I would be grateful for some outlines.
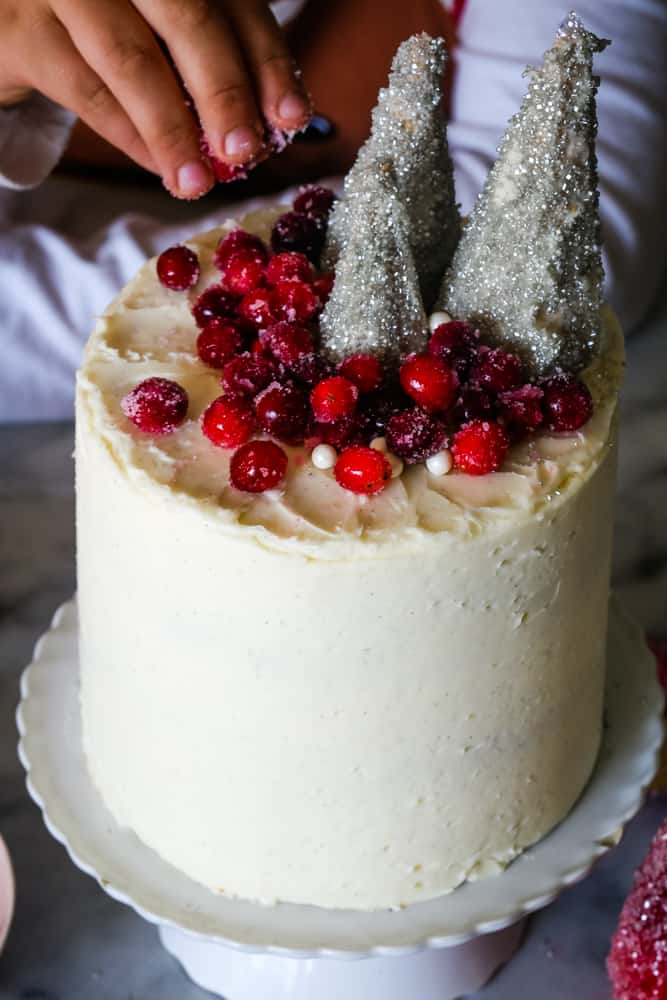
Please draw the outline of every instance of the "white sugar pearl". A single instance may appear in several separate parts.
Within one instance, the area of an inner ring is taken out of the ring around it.
[[[429,457],[426,461],[426,466],[429,472],[436,476],[442,476],[449,473],[453,465],[452,452],[448,449],[444,449]]]
[[[312,465],[321,470],[327,470],[333,468],[336,463],[338,457],[335,448],[327,444],[319,444],[313,450],[311,456]]]
[[[432,333],[438,326],[452,321],[450,314],[445,311],[436,311],[430,315],[428,322]]]
[[[374,450],[384,453],[386,453],[388,449],[386,437],[382,436],[378,436],[371,440],[370,447]]]
[[[387,453],[386,457],[392,471],[392,479],[398,478],[402,474],[404,467],[403,461],[397,456],[391,453]]]

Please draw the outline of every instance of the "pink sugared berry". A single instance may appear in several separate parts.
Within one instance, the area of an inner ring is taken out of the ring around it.
[[[317,295],[320,303],[320,310],[324,307],[328,301],[333,287],[335,276],[335,271],[322,273],[313,283],[313,288]]]
[[[431,354],[455,369],[460,378],[464,378],[478,348],[479,334],[477,330],[467,322],[451,321],[442,324],[434,330],[429,340],[427,350]]]
[[[158,278],[162,285],[170,289],[180,291],[189,289],[198,281],[201,272],[198,257],[189,247],[178,245],[167,249],[158,257],[156,267]]]
[[[275,319],[271,310],[270,301],[270,290],[266,288],[258,288],[242,298],[238,306],[238,312],[241,317],[258,329],[263,329],[275,322]]]
[[[408,465],[424,461],[442,449],[446,445],[447,433],[445,425],[434,416],[417,407],[393,415],[387,422],[386,434],[389,450],[401,457]]]
[[[458,379],[454,369],[432,355],[426,354],[410,355],[403,363],[400,370],[400,381],[404,391],[422,407],[430,412],[445,412],[454,400],[458,383]]]
[[[287,455],[274,441],[256,440],[242,445],[233,455],[230,464],[230,481],[235,488],[245,492],[258,493],[277,487],[285,477],[288,462]]]
[[[318,297],[312,286],[299,280],[279,281],[271,291],[269,300],[271,311],[277,320],[282,320],[293,323],[309,321],[315,314],[320,304]]]
[[[521,360],[515,355],[499,348],[480,347],[477,360],[470,371],[470,381],[492,393],[497,394],[519,387],[525,380],[525,374]]]
[[[340,373],[356,385],[360,392],[367,393],[377,389],[380,385],[382,377],[381,363],[375,355],[362,353],[356,353],[345,358],[339,367]]]
[[[142,431],[155,434],[166,434],[175,430],[186,418],[188,407],[188,397],[186,391],[177,382],[159,377],[152,377],[141,382],[121,399],[121,408],[124,414]]]
[[[525,431],[534,431],[543,423],[544,417],[542,405],[544,394],[543,390],[536,386],[527,384],[518,388],[501,393],[498,398],[498,409],[500,421],[513,429]]]
[[[256,422],[250,402],[242,398],[234,397],[220,396],[209,404],[201,419],[201,425],[204,435],[216,446],[227,448],[237,447],[246,442],[256,428]]]
[[[313,184],[302,187],[294,201],[293,206],[295,212],[300,213],[320,219],[326,219],[335,200],[335,195],[333,191],[321,186]]]
[[[260,342],[276,359],[289,368],[292,369],[305,357],[313,354],[314,346],[312,335],[306,327],[298,323],[282,321],[271,325],[260,334]]]
[[[577,430],[589,420],[593,412],[593,402],[590,392],[585,384],[575,377],[567,374],[557,374],[544,382],[542,386],[544,393],[543,405],[546,425],[549,430],[555,432],[571,432]]]
[[[257,354],[247,352],[231,359],[223,366],[222,385],[228,393],[254,397],[274,380],[276,376],[276,367],[274,362]]]
[[[464,426],[455,434],[452,446],[455,466],[462,471],[471,475],[483,475],[500,470],[504,461],[509,447],[509,439],[503,427],[495,421],[474,420]]]
[[[350,417],[355,410],[360,391],[353,382],[341,375],[337,375],[325,379],[317,384],[313,389],[310,396],[311,406],[316,420],[321,423],[332,423]]]
[[[281,252],[271,257],[266,268],[266,281],[269,286],[274,286],[281,281],[298,280],[310,284],[314,281],[314,274],[312,266],[309,260],[304,254],[295,252]]]
[[[226,362],[240,352],[243,342],[242,332],[238,323],[232,320],[218,319],[212,319],[203,329],[198,336],[196,344],[199,357],[207,365],[214,368],[222,368]]]
[[[314,263],[318,262],[324,242],[325,234],[321,219],[310,216],[304,213],[292,211],[280,216],[274,225],[271,235],[271,245],[274,252],[293,251],[304,253]]]
[[[196,301],[192,309],[192,313],[198,326],[203,328],[214,319],[221,319],[236,318],[238,297],[218,285],[213,285],[205,290]]]
[[[263,255],[255,249],[248,249],[238,251],[228,257],[221,269],[221,286],[239,297],[249,294],[264,283],[265,263]]]
[[[334,474],[337,481],[342,487],[356,494],[374,495],[382,491],[390,481],[392,476],[391,466],[384,454],[369,447],[354,445],[345,449],[339,456],[334,469]]]
[[[277,382],[270,385],[257,396],[254,404],[256,417],[263,430],[281,440],[291,443],[298,443],[304,439],[308,418],[307,396],[303,391],[293,386],[281,385]]]
[[[451,413],[452,418],[455,423],[460,425],[475,419],[494,419],[496,412],[496,403],[490,393],[476,386],[464,385],[460,390]]]
[[[667,996],[667,821],[656,833],[647,856],[635,875],[632,889],[624,904],[607,961],[607,969],[612,983],[614,1000],[664,1000]]]
[[[236,229],[221,239],[214,254],[214,263],[219,269],[223,269],[229,258],[240,251],[254,250],[266,261],[267,257],[267,250],[260,238],[241,229]]]

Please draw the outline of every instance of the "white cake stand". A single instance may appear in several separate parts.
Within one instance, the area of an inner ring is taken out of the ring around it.
[[[76,604],[72,601],[59,609],[47,634],[37,643],[34,659],[23,675],[18,720],[20,735],[19,754],[26,769],[29,792],[42,811],[47,828],[65,846],[76,866],[95,877],[107,894],[133,907],[141,916],[158,925],[164,946],[180,960],[193,981],[230,1000],[376,1000],[448,1000],[477,990],[512,953],[519,943],[522,917],[548,904],[564,887],[585,876],[596,859],[619,841],[624,826],[637,811],[654,773],[663,736],[661,692],[656,680],[655,665],[638,629],[611,603],[604,739],[598,763],[587,789],[567,819],[551,834],[516,860],[501,876],[466,885],[450,894],[394,912],[363,913],[287,904],[272,907],[220,897],[192,881],[166,863],[128,831],[119,828],[105,808],[88,775],[82,749],[79,717]],[[118,738],[123,739],[123,722],[119,719]]]

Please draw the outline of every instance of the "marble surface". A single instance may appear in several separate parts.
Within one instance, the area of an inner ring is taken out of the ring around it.
[[[48,624],[54,610],[75,588],[72,471],[72,427],[64,424],[0,427],[0,830],[9,845],[16,869],[18,898],[15,922],[0,962],[0,1000],[203,1000],[208,994],[189,983],[175,962],[161,949],[155,929],[105,895],[92,880],[75,869],[60,846],[49,836],[25,790],[23,773],[16,756],[14,715],[20,672],[30,658],[34,642]],[[616,529],[615,586],[625,605],[654,636],[667,638],[667,310],[664,306],[629,346],[629,370],[623,401],[623,424]],[[634,869],[645,852],[653,832],[667,813],[667,796],[653,796],[630,827],[620,847],[607,856],[584,882],[573,888],[530,922],[524,945],[516,958],[477,997],[481,1000],[514,1000],[521,995],[542,1000],[608,1000],[610,993],[603,966],[609,940]]]

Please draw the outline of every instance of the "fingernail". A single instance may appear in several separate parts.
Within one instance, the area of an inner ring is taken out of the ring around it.
[[[299,94],[294,92],[288,94],[281,99],[278,108],[278,113],[281,119],[297,122],[301,122],[304,118],[310,114],[309,103]]]
[[[226,156],[250,156],[256,151],[260,144],[259,136],[250,126],[238,126],[227,133],[224,140],[224,151]]]
[[[197,197],[203,194],[211,188],[214,180],[212,173],[206,164],[200,160],[194,160],[179,167],[177,173],[177,181],[179,193],[182,197],[189,198]]]

